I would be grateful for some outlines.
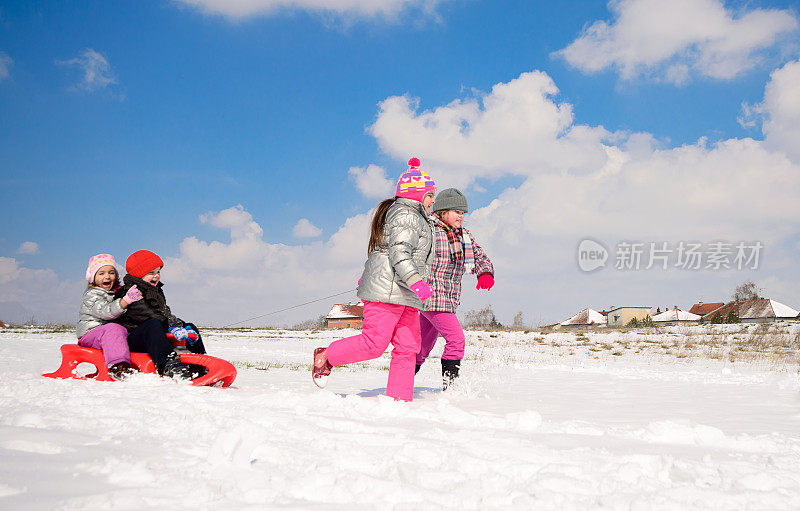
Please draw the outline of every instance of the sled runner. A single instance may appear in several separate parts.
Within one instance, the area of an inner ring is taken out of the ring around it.
[[[98,381],[115,381],[109,376],[102,350],[87,348],[72,344],[61,345],[62,361],[60,366],[56,371],[41,375],[50,378],[65,379],[69,378],[80,379],[92,378]],[[206,355],[180,352],[181,363],[201,365],[209,370],[206,374],[191,380],[191,384],[195,386],[216,386],[229,387],[235,379],[237,374],[235,367],[229,362],[212,356]],[[131,352],[131,366],[141,373],[157,373],[155,365],[147,353]],[[87,363],[95,366],[95,372],[84,376],[74,371],[80,363]],[[178,344],[169,334],[168,336],[173,344]]]

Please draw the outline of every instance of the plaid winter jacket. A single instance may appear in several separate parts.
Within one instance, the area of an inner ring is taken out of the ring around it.
[[[425,304],[425,311],[441,311],[455,313],[460,303],[461,289],[461,281],[465,270],[464,261],[452,262],[447,234],[440,226],[434,224],[434,256],[430,276],[427,280],[433,288],[433,296]],[[481,247],[476,242],[469,230],[463,229],[463,233],[470,237],[474,249],[475,265],[472,273],[478,275],[485,273],[494,274],[493,265]]]

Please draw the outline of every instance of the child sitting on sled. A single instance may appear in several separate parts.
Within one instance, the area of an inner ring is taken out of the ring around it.
[[[183,379],[192,379],[203,374],[203,367],[181,363],[179,354],[166,337],[168,331],[178,341],[186,341],[186,348],[191,353],[205,354],[205,349],[197,327],[174,316],[167,304],[160,280],[160,272],[164,264],[159,256],[149,250],[140,250],[130,255],[126,262],[126,274],[123,280],[123,285],[115,294],[120,295],[135,287],[141,291],[143,299],[129,307],[126,315],[117,321],[128,330],[128,344],[131,350],[147,352],[161,375]]]
[[[123,315],[130,304],[140,301],[143,296],[136,286],[131,286],[119,298],[115,298],[115,292],[120,286],[115,260],[110,254],[99,254],[90,258],[86,272],[87,288],[83,295],[79,314],[76,332],[79,346],[102,350],[110,377],[116,380],[122,380],[132,374],[131,357],[127,341],[127,331],[121,324],[110,322]]]
[[[440,191],[436,198],[431,219],[434,229],[434,254],[430,279],[433,295],[420,314],[421,348],[416,357],[416,373],[425,361],[440,334],[445,338],[445,347],[441,359],[444,390],[459,374],[461,360],[464,356],[465,340],[464,331],[457,318],[455,312],[460,303],[462,277],[466,271],[478,275],[476,289],[490,289],[494,284],[494,270],[490,260],[469,231],[462,227],[464,216],[468,211],[467,199],[458,189],[450,188]]]

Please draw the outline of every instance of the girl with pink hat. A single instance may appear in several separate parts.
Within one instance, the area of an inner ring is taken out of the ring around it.
[[[76,332],[79,346],[102,350],[111,377],[116,380],[123,380],[132,373],[130,352],[127,341],[127,330],[121,325],[111,321],[121,316],[130,304],[142,299],[142,294],[134,285],[121,297],[115,299],[114,294],[120,286],[119,276],[113,256],[106,254],[99,254],[91,257],[86,272],[88,285],[82,299]]]
[[[431,287],[425,279],[429,276],[432,261],[433,233],[428,218],[433,204],[436,186],[432,178],[419,168],[420,160],[414,157],[408,162],[409,168],[398,179],[395,197],[382,201],[378,206],[372,220],[367,259],[358,287],[357,295],[364,303],[362,334],[339,340],[315,350],[312,372],[313,382],[323,388],[333,367],[381,357],[389,345],[393,344],[386,394],[396,400],[412,401],[413,395],[415,360],[420,347],[419,311],[432,293]]]

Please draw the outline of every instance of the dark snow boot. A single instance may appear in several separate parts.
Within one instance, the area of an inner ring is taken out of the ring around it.
[[[415,367],[415,376],[418,373],[421,367],[421,364],[417,364]]]
[[[177,353],[173,351],[168,355],[162,372],[162,376],[181,380],[190,380],[198,376],[198,373],[192,370],[190,366],[181,362],[180,357]]]
[[[116,381],[122,381],[128,378],[135,372],[132,368],[129,363],[125,362],[122,362],[115,364],[108,368],[108,373],[111,378]]]
[[[461,360],[451,360],[441,359],[442,367],[443,386],[443,390],[447,390],[448,386],[457,378],[458,378]]]
[[[205,366],[198,364],[186,364],[192,372],[193,375],[191,379],[195,379],[199,377],[204,376],[209,373],[209,369]]]

